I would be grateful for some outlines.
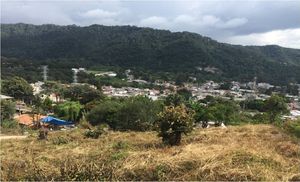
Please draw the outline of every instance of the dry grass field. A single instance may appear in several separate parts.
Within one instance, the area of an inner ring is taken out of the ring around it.
[[[183,137],[182,145],[173,147],[163,145],[155,132],[111,132],[101,135],[99,139],[84,138],[83,129],[77,129],[70,131],[60,131],[50,133],[47,141],[39,141],[34,137],[18,140],[13,139],[1,141],[1,181],[24,180],[123,180],[237,180],[260,180],[275,181],[300,180],[300,144],[299,139],[292,138],[284,133],[279,129],[270,125],[246,125],[244,126],[233,126],[226,129],[219,128],[197,129],[188,136]]]

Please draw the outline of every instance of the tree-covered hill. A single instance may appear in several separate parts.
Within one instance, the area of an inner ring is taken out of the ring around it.
[[[198,78],[198,80],[210,79],[223,80],[234,80],[247,81],[252,80],[254,76],[258,76],[258,81],[263,81],[275,84],[284,84],[288,82],[300,82],[300,50],[284,48],[277,46],[243,46],[220,43],[207,37],[204,37],[198,34],[186,32],[172,32],[164,30],[157,30],[149,28],[142,28],[131,26],[111,26],[93,25],[86,27],[81,27],[73,25],[69,26],[17,24],[1,24],[1,35],[3,68],[2,73],[4,77],[13,74],[18,74],[23,69],[26,73],[30,64],[35,68],[41,64],[48,64],[51,68],[66,69],[77,66],[91,67],[97,65],[102,65],[133,69],[139,72],[154,75],[163,75],[167,72],[172,78],[181,77],[187,78],[191,76]],[[19,67],[17,72],[15,67]]]

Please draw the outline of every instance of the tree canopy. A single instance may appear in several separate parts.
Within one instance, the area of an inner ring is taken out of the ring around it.
[[[11,96],[15,98],[15,99],[22,100],[26,102],[28,102],[32,100],[33,96],[33,89],[26,80],[20,77],[15,76],[7,80],[3,80],[1,87],[1,91],[3,94]]]
[[[286,102],[284,98],[276,94],[273,94],[271,97],[266,100],[264,105],[264,109],[269,115],[270,122],[274,122],[279,115],[283,114],[288,112],[288,110]]]
[[[189,80],[190,75],[200,81],[211,79],[219,81],[223,80],[250,81],[256,76],[259,81],[280,85],[293,81],[300,82],[300,50],[285,48],[273,45],[267,46],[244,46],[224,44],[198,34],[186,32],[174,32],[129,26],[112,26],[92,25],[87,27],[71,26],[16,24],[2,24],[1,29],[2,56],[3,66],[2,74],[6,78],[17,74],[29,80],[36,80],[41,79],[41,75],[37,68],[41,65],[49,65],[49,79],[71,82],[72,78],[72,67],[91,67],[96,65],[109,66],[115,68],[132,69],[135,76],[150,80],[159,77],[166,80],[171,79],[179,84]],[[82,77],[83,81],[89,77]]]

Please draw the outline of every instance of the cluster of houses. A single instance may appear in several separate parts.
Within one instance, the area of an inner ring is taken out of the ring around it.
[[[252,82],[244,83],[234,82],[236,81],[231,82],[231,87],[227,90],[220,89],[221,85],[213,81],[208,81],[200,85],[188,83],[183,86],[178,86],[173,82],[157,81],[151,84],[162,86],[163,90],[149,89],[142,89],[138,88],[128,87],[115,88],[111,86],[103,86],[102,90],[104,94],[110,97],[128,97],[140,95],[146,96],[154,100],[160,99],[172,94],[176,93],[177,90],[184,88],[188,90],[192,93],[193,99],[198,100],[204,99],[208,96],[219,97],[226,99],[232,99],[236,101],[253,100],[265,100],[271,96],[260,92],[262,90],[267,90],[271,88],[277,88],[277,86],[272,85],[268,83],[260,83]],[[289,115],[283,116],[286,118],[295,119],[300,117],[300,94],[296,96],[286,94],[286,96],[292,102],[288,104],[291,112]],[[133,82],[133,79],[129,80]]]
[[[157,86],[161,89],[157,89],[126,87],[117,88],[110,86],[102,86],[102,92],[109,97],[120,97],[145,96],[155,100],[164,98],[171,94],[175,93],[179,90],[184,88],[192,93],[193,99],[198,100],[204,99],[208,96],[219,97],[226,99],[232,99],[237,101],[241,101],[250,99],[254,100],[264,100],[271,96],[260,92],[260,90],[266,90],[277,87],[268,83],[256,83],[256,79],[254,82],[242,83],[236,82],[234,81],[230,83],[230,89],[227,90],[221,89],[221,83],[217,83],[213,81],[208,81],[202,84],[197,84],[187,83],[182,86],[175,85],[175,82],[169,82],[158,80],[151,84],[152,84]],[[30,85],[33,87],[33,95],[39,95],[43,100],[48,97],[53,103],[65,101],[60,97],[54,93],[41,94],[43,90],[41,86],[45,83],[39,81]],[[300,84],[299,87],[299,96],[286,95],[286,97],[290,98],[291,102],[289,105],[291,111],[291,115],[285,116],[286,117],[293,119],[300,117]],[[31,110],[24,102],[18,101],[16,103],[16,110],[20,119],[22,114],[30,113]],[[146,80],[135,79],[130,70],[126,70],[125,73],[127,77],[127,82],[135,82],[143,84],[150,84],[149,82],[145,81]],[[114,77],[118,74],[112,71],[98,73],[94,76],[105,76]],[[13,99],[12,97],[1,95],[1,99]],[[94,85],[90,85],[92,88],[97,89]],[[22,118],[28,118],[25,120],[29,120],[29,116]],[[68,83],[65,87],[69,87]],[[27,121],[23,123],[28,123]]]
[[[170,90],[166,89],[162,91],[154,89],[143,89],[131,87],[127,87],[115,88],[111,86],[102,86],[102,88],[103,94],[104,94],[110,97],[123,97],[142,96],[146,96],[152,99],[152,100],[156,100],[167,96],[168,95],[172,93]]]

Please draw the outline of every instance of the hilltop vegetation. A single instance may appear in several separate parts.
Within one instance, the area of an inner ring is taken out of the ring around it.
[[[165,146],[153,132],[110,132],[103,134],[97,139],[84,138],[83,131],[79,129],[70,131],[62,131],[50,133],[48,141],[39,141],[32,137],[22,140],[11,140],[1,141],[1,180],[15,181],[22,180],[36,180],[41,181],[48,180],[62,181],[67,180],[119,180],[123,181],[132,180],[164,180],[168,181],[175,180],[200,180],[209,181],[213,180],[256,181],[277,181],[300,180],[300,153],[299,140],[293,139],[274,126],[266,125],[247,125],[224,128],[197,129],[182,141],[182,145],[173,147]]]
[[[254,76],[257,76],[259,81],[272,83],[277,85],[284,84],[291,82],[300,82],[300,50],[284,48],[277,46],[242,46],[219,43],[209,38],[194,33],[184,32],[177,32],[173,33],[165,30],[159,30],[129,26],[110,26],[92,25],[87,27],[69,26],[43,25],[39,26],[27,24],[2,24],[1,31],[3,69],[2,74],[5,77],[13,75],[26,76],[26,80],[37,80],[40,73],[36,71],[37,67],[43,64],[47,64],[51,70],[51,75],[54,79],[66,81],[71,81],[71,72],[70,68],[79,66],[88,68],[96,65],[101,66],[111,66],[116,69],[125,69],[129,68],[133,69],[135,74],[146,79],[151,79],[151,77],[158,77],[164,79],[173,79],[180,78],[187,81],[190,76],[196,77],[199,82],[207,79],[247,81],[252,80]],[[204,68],[213,68],[215,73],[205,71]]]

